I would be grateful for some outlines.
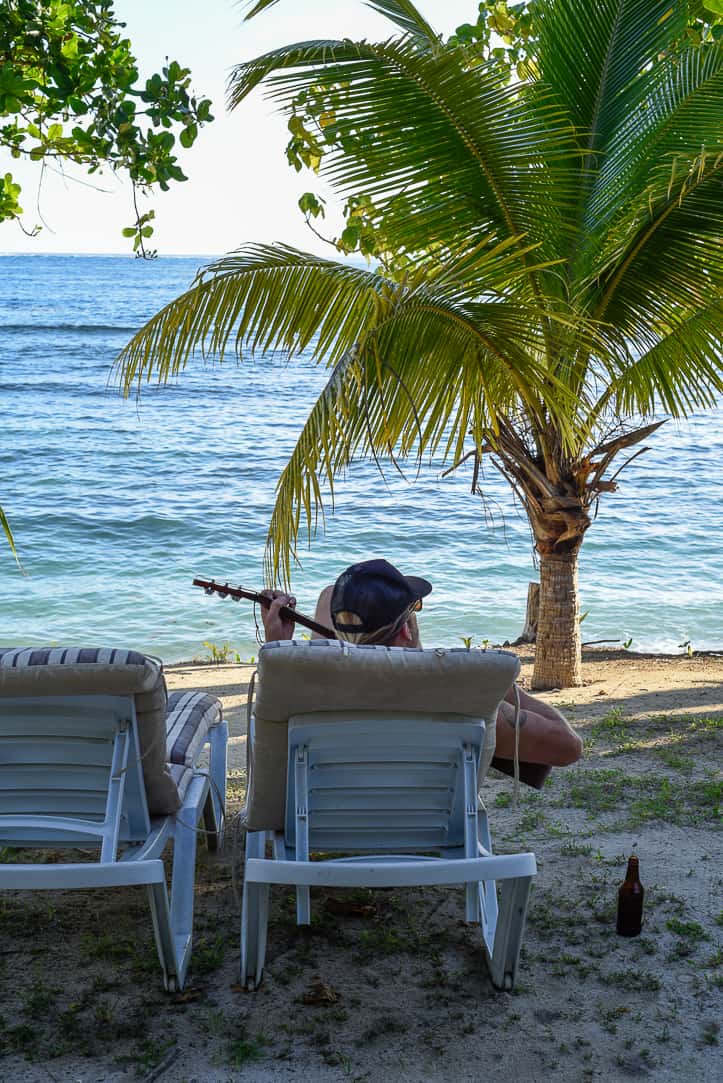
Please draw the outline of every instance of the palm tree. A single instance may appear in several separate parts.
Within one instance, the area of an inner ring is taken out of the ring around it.
[[[720,323],[721,48],[712,40],[693,47],[680,42],[689,8],[677,0],[538,0],[534,7],[536,64],[529,80],[506,85],[496,64],[484,63],[464,44],[443,43],[408,0],[377,0],[370,5],[389,16],[403,31],[385,42],[315,41],[287,46],[236,68],[230,82],[233,108],[261,81],[290,113],[312,95],[328,101],[321,170],[343,196],[362,193],[385,250],[398,257],[390,275],[280,247],[245,247],[208,267],[189,290],[150,320],[121,354],[126,387],[157,374],[162,380],[184,367],[196,346],[220,356],[231,342],[238,352],[280,349],[291,355],[307,350],[332,370],[279,481],[267,557],[271,576],[287,576],[302,521],[315,530],[323,489],[357,457],[438,453],[451,464],[474,458],[474,484],[484,455],[506,477],[527,512],[540,568],[540,609],[533,685],[538,689],[579,685],[581,656],[577,580],[578,553],[601,495],[615,491],[619,472],[642,451],[662,412],[677,417],[712,404],[723,386],[717,337]]]

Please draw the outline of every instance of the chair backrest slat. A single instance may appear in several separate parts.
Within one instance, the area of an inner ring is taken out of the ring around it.
[[[111,648],[84,647],[66,648],[0,648],[0,702],[15,699],[15,719],[6,717],[6,735],[29,736],[32,732],[41,737],[53,733],[91,737],[93,733],[103,737],[102,724],[96,713],[97,697],[124,697],[132,701],[141,751],[142,769],[148,806],[152,815],[166,815],[178,810],[180,801],[176,785],[166,763],[166,735],[167,697],[165,681],[160,663],[136,651]],[[43,710],[35,713],[31,703],[43,701]],[[61,728],[65,716],[69,728]]]
[[[294,784],[294,761],[300,748],[306,749],[308,838],[310,849],[388,852],[423,852],[464,845],[465,811],[463,758],[466,745],[478,761],[485,730],[484,721],[463,716],[389,712],[325,712],[295,716],[290,719],[286,833],[288,845],[296,844],[295,814],[301,799]]]
[[[143,787],[133,696],[88,695],[59,697],[0,697],[0,845],[32,845],[38,833],[33,829],[3,825],[2,816],[46,816],[50,825],[57,819],[59,829],[53,832],[53,843],[73,845],[81,841],[87,845],[93,839],[82,835],[82,823],[102,825],[109,814],[109,794],[114,747],[125,730],[130,736],[128,763],[124,773],[124,797],[121,808],[119,842],[142,841],[147,835],[150,823]],[[78,830],[74,831],[70,823],[60,828],[60,820],[77,821]]]

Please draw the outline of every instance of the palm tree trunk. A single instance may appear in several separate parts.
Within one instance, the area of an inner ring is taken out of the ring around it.
[[[544,453],[532,454],[524,439],[503,420],[495,444],[491,449],[493,460],[520,498],[527,514],[540,564],[539,613],[532,687],[539,690],[581,686],[581,647],[577,572],[579,551],[591,520],[589,510],[590,496],[584,480],[597,465],[589,460],[567,460],[562,451],[562,442],[553,430],[537,433],[538,444],[544,434]]]
[[[581,651],[576,548],[574,552],[540,554],[540,608],[532,683],[532,688],[538,690],[581,686]]]

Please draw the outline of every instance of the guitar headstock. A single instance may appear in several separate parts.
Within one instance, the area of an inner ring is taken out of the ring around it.
[[[216,582],[215,579],[207,580],[205,579],[193,578],[193,585],[201,587],[207,595],[215,594],[224,599],[228,597],[237,602],[244,598],[250,600],[259,601],[260,599],[258,595],[240,586],[232,588],[228,582],[222,583]]]

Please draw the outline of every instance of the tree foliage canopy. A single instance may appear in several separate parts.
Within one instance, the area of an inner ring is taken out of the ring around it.
[[[135,187],[167,189],[172,182],[186,180],[176,157],[177,141],[184,149],[193,145],[201,124],[212,120],[210,99],[196,98],[190,89],[190,71],[173,60],[145,81],[140,80],[130,41],[122,34],[124,26],[114,14],[113,0],[0,0],[0,144],[15,158],[25,158],[45,165],[69,161],[84,165],[91,174],[107,166],[128,176]],[[22,214],[20,186],[9,171],[0,178],[0,220],[19,220]],[[123,234],[133,238],[135,251],[144,252],[144,243],[152,233],[152,210],[141,216],[136,209],[136,220]]]
[[[408,0],[370,0],[400,30],[384,42],[316,40],[285,46],[238,66],[231,77],[230,104],[237,106],[260,84],[288,115],[294,153],[328,180],[347,205],[349,219],[339,247],[381,257],[381,272],[360,270],[283,247],[242,249],[205,269],[191,290],[163,309],[132,341],[121,356],[127,382],[178,372],[197,347],[217,354],[230,344],[239,352],[309,350],[332,371],[280,479],[270,534],[270,573],[287,574],[302,522],[314,530],[324,491],[355,457],[438,453],[456,462],[470,444],[477,458],[489,453],[524,501],[540,553],[576,553],[600,494],[617,488],[611,461],[657,427],[645,421],[661,409],[676,417],[713,402],[723,388],[720,365],[723,48],[711,19],[690,39],[700,6],[680,0],[538,0],[526,6],[525,78],[510,74],[520,58],[490,55],[470,31],[444,43]]]

